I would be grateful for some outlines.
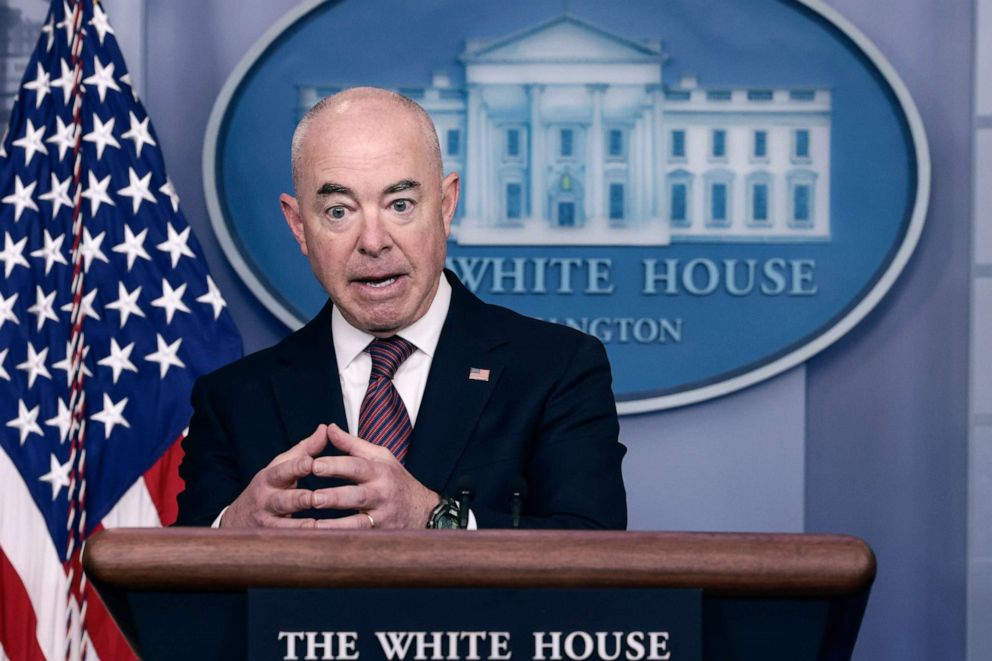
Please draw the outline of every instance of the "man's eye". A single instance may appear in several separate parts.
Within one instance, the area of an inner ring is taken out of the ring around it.
[[[392,206],[395,211],[399,213],[404,213],[408,211],[412,208],[412,201],[405,199],[400,199],[392,202]]]
[[[343,219],[346,214],[346,209],[341,206],[336,206],[330,208],[327,212],[328,216],[333,219],[338,220]]]

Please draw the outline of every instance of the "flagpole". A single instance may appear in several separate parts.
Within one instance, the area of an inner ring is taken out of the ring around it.
[[[83,233],[81,182],[82,178],[82,88],[83,65],[81,54],[83,39],[82,28],[83,0],[73,0],[71,59],[73,68],[72,119],[75,135],[73,151],[73,215],[72,226],[73,240],[70,253],[73,270],[71,285],[72,305],[70,315],[70,408],[72,419],[69,436],[71,445],[70,458],[69,508],[67,518],[67,562],[66,659],[73,659],[73,649],[78,650],[74,658],[85,659],[87,655],[85,629],[86,602],[85,577],[81,564],[81,555],[85,532],[85,459],[86,405],[84,383],[83,358],[85,354],[85,338],[83,332],[85,316],[82,312],[85,269],[83,253],[80,249]],[[73,601],[77,601],[78,609],[74,617]]]

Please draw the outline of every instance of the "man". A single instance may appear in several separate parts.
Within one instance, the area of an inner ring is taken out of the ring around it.
[[[584,334],[521,316],[478,300],[442,267],[461,185],[457,172],[443,177],[438,139],[428,114],[413,101],[384,90],[357,87],[319,102],[301,121],[293,137],[292,162],[296,195],[279,198],[288,225],[331,300],[312,322],[273,348],[254,354],[201,379],[192,392],[194,409],[181,470],[187,488],[179,497],[179,525],[369,528],[445,527],[468,514],[447,496],[459,483],[473,491],[470,527],[572,527],[625,528],[626,506],[620,467],[622,455],[608,363],[601,343]]]

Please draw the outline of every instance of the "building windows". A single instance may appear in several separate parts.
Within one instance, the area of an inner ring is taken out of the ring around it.
[[[607,136],[607,152],[609,157],[614,158],[622,158],[624,155],[624,137],[623,130],[619,129],[609,129]]]
[[[732,92],[729,90],[711,90],[706,93],[707,100],[712,101],[732,101]]]
[[[559,156],[566,158],[571,158],[574,154],[574,130],[569,128],[562,128],[559,133]]]
[[[583,192],[580,182],[574,179],[571,173],[566,170],[561,175],[551,197],[550,208],[553,223],[562,227],[575,227],[581,225],[584,217],[581,203]]]
[[[722,129],[716,129],[712,131],[711,138],[711,157],[714,159],[725,159],[727,155],[726,134],[726,130]]]
[[[756,130],[753,134],[753,146],[752,155],[755,160],[767,160],[768,156],[768,132],[765,130]]]
[[[796,162],[808,162],[810,159],[810,131],[807,129],[799,129],[794,131],[793,138],[793,160]]]
[[[571,201],[560,201],[558,204],[558,225],[564,227],[573,227],[576,225],[575,212],[575,203]]]
[[[774,97],[773,90],[748,90],[747,95],[748,101],[772,101]]]
[[[706,174],[706,198],[707,208],[706,221],[708,226],[725,227],[731,225],[732,215],[732,191],[733,173],[724,170],[720,170]]]
[[[811,212],[810,208],[812,193],[812,187],[808,184],[798,184],[793,187],[793,222],[798,225],[809,224],[811,219]]]
[[[609,220],[621,220],[625,217],[624,210],[624,206],[625,188],[623,183],[611,183],[609,186]]]
[[[522,190],[522,185],[517,182],[511,182],[506,184],[506,218],[510,220],[517,220],[522,218],[522,205],[523,201]]]
[[[747,195],[747,215],[748,223],[752,225],[771,225],[771,197],[772,177],[767,173],[759,172],[748,176]]]
[[[710,193],[710,220],[712,224],[723,225],[728,223],[727,200],[728,187],[726,183],[715,182],[711,184]]]
[[[686,157],[686,132],[683,130],[672,130],[670,136],[670,154],[673,159],[680,160],[684,160]]]
[[[511,128],[506,130],[506,141],[505,145],[507,158],[512,159],[517,159],[520,155],[520,128]]]
[[[798,171],[787,174],[788,186],[789,226],[799,228],[812,228],[815,221],[815,186],[816,174],[810,171]]]
[[[461,144],[461,135],[459,129],[449,129],[446,134],[446,154],[450,156],[456,156],[460,155]]]
[[[680,183],[672,183],[670,188],[671,192],[670,197],[670,214],[672,223],[676,225],[688,225],[688,219],[687,199],[688,187],[688,183],[678,182]]]
[[[691,223],[691,204],[692,174],[684,170],[676,170],[668,175],[668,211],[670,223],[674,227],[689,227]]]
[[[764,223],[768,221],[768,184],[757,183],[752,186],[752,203],[751,207],[752,213],[752,220],[757,223]]]

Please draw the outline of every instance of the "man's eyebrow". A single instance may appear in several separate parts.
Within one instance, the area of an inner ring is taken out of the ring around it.
[[[405,179],[391,185],[384,189],[383,194],[388,195],[409,190],[421,188],[421,184],[415,180]]]
[[[338,194],[353,196],[352,190],[346,186],[332,182],[326,182],[318,189],[317,194],[319,196],[328,196]]]

